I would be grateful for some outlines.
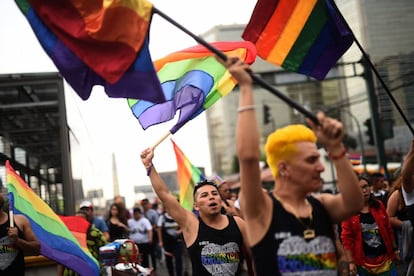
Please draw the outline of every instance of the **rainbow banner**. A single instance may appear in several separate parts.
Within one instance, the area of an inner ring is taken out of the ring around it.
[[[170,139],[173,145],[177,163],[177,175],[180,191],[180,203],[182,207],[192,212],[194,203],[193,198],[193,193],[195,185],[199,182],[205,180],[205,177],[199,169],[190,162],[190,161],[172,139]]]
[[[230,93],[235,86],[236,82],[226,68],[220,63],[216,59],[214,54],[202,45],[198,45],[171,54],[161,59],[154,62],[163,90],[167,102],[156,104],[142,100],[128,99],[128,103],[134,115],[138,120],[144,130],[153,125],[165,122],[173,119],[177,111],[180,110],[179,118],[177,122],[170,131],[172,135],[187,122],[195,117],[211,106],[222,97]],[[253,44],[245,41],[239,42],[219,42],[210,44],[228,56],[238,56],[249,64],[254,63],[256,56],[256,51]]]
[[[287,70],[296,72],[322,80],[337,61],[348,49],[352,44],[354,40],[352,33],[335,10],[329,0],[258,0],[251,17],[242,35],[243,39],[250,41],[256,45],[259,56],[269,62],[282,67]]]
[[[8,193],[8,198],[15,214],[22,214],[26,216],[30,222],[33,230],[41,245],[40,254],[61,264],[82,275],[99,275],[100,271],[98,262],[89,252],[86,248],[82,248],[77,240],[60,218],[24,181],[14,170],[11,166],[8,160],[6,162],[6,174]]]
[[[145,0],[123,0],[113,1],[91,0],[86,1],[80,0],[15,0],[22,12],[26,17],[39,41],[62,75],[80,97],[84,100],[88,99],[94,85],[102,85],[109,97],[142,99],[157,103],[165,101],[164,95],[151,58],[148,46],[149,42],[149,27],[152,19],[153,5]]]
[[[349,154],[348,157],[351,163],[351,165],[355,166],[356,165],[360,165],[362,162],[362,156],[358,154]]]
[[[59,217],[69,230],[74,236],[84,251],[89,250],[87,246],[87,233],[89,228],[91,224],[84,218],[79,216],[64,216],[58,215]]]

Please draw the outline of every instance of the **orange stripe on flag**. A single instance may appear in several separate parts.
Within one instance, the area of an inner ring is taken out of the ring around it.
[[[300,34],[310,15],[313,9],[317,2],[317,0],[300,0],[297,4],[288,22],[279,39],[269,54],[267,61],[280,65],[283,63]]]
[[[266,26],[263,30],[256,43],[256,46],[259,54],[262,58],[266,59],[274,46],[280,37],[299,0],[280,0],[273,15],[270,19]]]

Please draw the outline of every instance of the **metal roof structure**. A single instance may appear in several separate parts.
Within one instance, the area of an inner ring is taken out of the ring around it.
[[[67,124],[63,82],[62,78],[57,72],[48,73],[10,74],[0,75],[0,145],[0,165],[4,164],[5,160],[9,159],[13,167],[23,176],[27,183],[31,186],[33,179],[38,181],[38,185],[46,185],[48,191],[50,185],[62,184],[64,188],[71,190],[72,184],[69,151],[69,136]],[[48,201],[53,208],[53,201],[51,197]]]

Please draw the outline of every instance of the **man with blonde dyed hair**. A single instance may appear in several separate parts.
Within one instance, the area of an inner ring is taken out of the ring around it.
[[[275,188],[270,195],[262,191],[259,163],[260,159],[259,142],[260,137],[255,110],[252,81],[250,67],[237,58],[228,58],[224,64],[238,82],[240,92],[236,138],[237,153],[239,158],[241,187],[240,196],[240,206],[246,222],[248,241],[252,251],[256,271],[256,275],[337,275],[338,268],[333,225],[359,212],[363,203],[362,191],[342,143],[343,129],[342,124],[337,120],[327,117],[321,112],[317,114],[318,125],[309,120],[310,129],[303,125],[292,125],[278,130],[269,136],[265,148],[268,162],[275,180]],[[316,144],[316,139],[325,147],[336,169],[340,194],[312,194],[320,191],[322,187],[321,174],[324,170]]]
[[[272,172],[273,176],[278,176],[279,171],[277,165],[279,161],[288,159],[295,154],[298,150],[295,142],[310,142],[315,143],[317,139],[313,131],[307,127],[303,125],[291,125],[277,130],[271,134],[267,137],[267,142],[265,146],[265,150],[267,158],[267,162]]]

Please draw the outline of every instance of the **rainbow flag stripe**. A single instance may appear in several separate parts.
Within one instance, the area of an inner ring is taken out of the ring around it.
[[[331,68],[353,43],[353,34],[328,0],[258,0],[249,22],[242,35],[243,39],[250,41],[256,45],[259,56],[269,62],[282,67],[287,70],[296,72],[310,76],[320,80],[324,78]]]
[[[193,165],[183,152],[172,139],[170,139],[173,145],[177,163],[177,172],[178,180],[180,191],[180,203],[182,207],[192,212],[194,203],[193,198],[193,193],[195,185],[199,182],[205,179],[205,177],[202,173],[197,167]]]
[[[79,243],[67,227],[53,210],[35,193],[13,169],[7,159],[6,164],[6,174],[8,193],[8,197],[15,214],[21,214],[26,216],[30,222],[33,230],[41,245],[40,254],[61,264],[75,271],[81,275],[99,275],[99,265],[97,261],[89,252],[86,248],[82,248]]]
[[[52,60],[62,75],[80,97],[85,100],[90,97],[93,86],[100,85],[104,87],[106,93],[109,97],[142,99],[157,103],[165,101],[160,84],[149,51],[149,28],[152,16],[152,4],[145,0],[125,0],[111,1],[91,0],[87,1],[79,0],[63,0],[59,1],[47,0],[15,0],[18,6],[26,17],[42,47]]]
[[[360,155],[353,155],[349,154],[348,157],[352,165],[360,165],[362,162],[362,156]]]
[[[177,111],[180,110],[180,115],[177,122],[170,131],[173,134],[187,122],[195,117],[211,106],[222,97],[230,93],[235,86],[236,82],[224,66],[217,61],[214,54],[202,45],[198,45],[171,54],[154,62],[163,90],[166,102],[159,104],[155,104],[142,100],[128,99],[128,103],[134,115],[138,120],[144,130],[153,125],[165,122],[173,119]],[[249,42],[242,41],[240,42],[219,42],[210,44],[228,56],[238,56],[246,62],[250,64],[254,62],[256,55],[256,50],[254,45]]]
[[[90,226],[90,224],[85,218],[77,216],[64,216],[58,215],[59,217],[62,221],[68,228],[77,240],[84,251],[89,251],[87,245],[87,233]]]

